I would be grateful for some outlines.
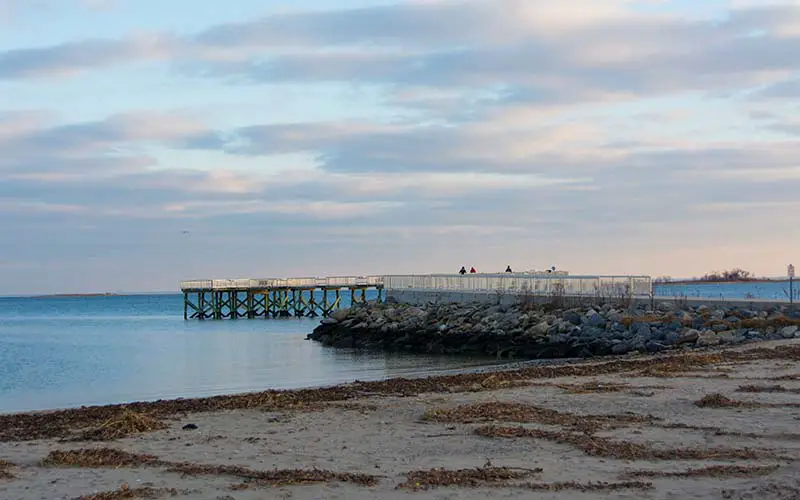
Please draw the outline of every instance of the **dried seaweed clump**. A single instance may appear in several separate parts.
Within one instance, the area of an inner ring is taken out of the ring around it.
[[[135,467],[147,465],[158,465],[162,463],[157,457],[151,455],[131,453],[109,448],[97,448],[95,449],[59,450],[52,451],[42,460],[41,465],[45,467],[82,467],[86,468],[125,467]]]
[[[513,487],[536,491],[551,491],[574,490],[583,492],[598,491],[617,491],[625,489],[629,489],[648,490],[653,489],[652,483],[637,481],[613,482],[598,482],[580,483],[573,481],[566,482],[544,483],[526,483],[514,484]]]
[[[705,396],[694,403],[697,406],[703,408],[754,408],[764,406],[759,403],[734,400],[718,393],[713,393]]]
[[[419,470],[411,471],[406,474],[407,480],[396,487],[398,489],[425,490],[437,487],[453,486],[468,487],[483,487],[493,484],[514,480],[524,479],[538,473],[542,472],[542,468],[526,469],[486,466],[469,469],[450,470],[442,468],[436,468],[428,470]]]
[[[102,492],[94,494],[77,497],[72,500],[116,500],[139,499],[157,499],[166,495],[177,496],[182,492],[174,488],[160,488],[144,487],[131,489],[125,482],[117,490]]]
[[[658,449],[646,444],[618,441],[586,434],[580,434],[568,432],[556,432],[520,427],[484,426],[474,430],[475,434],[486,437],[515,438],[525,437],[543,439],[576,447],[588,455],[600,457],[630,460],[671,460],[742,459],[775,458],[774,453],[746,448],[739,449],[717,448],[688,448]]]
[[[586,432],[593,432],[599,429],[605,429],[616,428],[639,423],[649,423],[660,420],[651,416],[629,415],[583,415],[561,412],[554,410],[521,403],[499,402],[487,402],[460,406],[453,408],[428,410],[422,418],[427,421],[445,423],[507,422],[530,423],[536,423],[546,425],[555,425],[574,428]]]
[[[755,385],[744,385],[737,388],[737,392],[758,393],[800,393],[800,389],[796,388],[787,388],[781,385],[767,385],[763,386]]]
[[[336,481],[357,484],[364,486],[374,486],[377,482],[378,477],[373,475],[352,473],[342,473],[319,469],[276,469],[269,471],[260,471],[239,466],[223,465],[208,465],[188,463],[169,464],[168,472],[175,472],[188,475],[232,476],[247,480],[249,482],[233,487],[237,489],[244,489],[251,485],[262,485],[277,486],[303,484]]]
[[[683,471],[671,471],[649,470],[631,471],[623,474],[623,477],[630,478],[637,478],[646,477],[650,478],[665,477],[714,477],[718,478],[727,477],[751,477],[768,475],[779,469],[780,465],[757,466],[735,465],[715,465],[699,468],[694,468]]]
[[[102,441],[108,441],[123,438],[135,434],[160,430],[164,429],[168,426],[162,421],[145,414],[139,413],[126,409],[95,428],[83,432],[77,440]]]
[[[6,480],[13,479],[16,477],[8,470],[15,465],[10,462],[5,460],[0,459],[0,480]]]

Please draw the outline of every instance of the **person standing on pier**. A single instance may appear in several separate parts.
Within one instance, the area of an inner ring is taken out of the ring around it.
[[[505,271],[507,273],[513,273],[512,269],[511,269],[510,265],[508,265]]]
[[[464,275],[467,273],[467,272],[464,266],[463,265],[459,271],[459,274]]]
[[[473,267],[471,267],[470,272],[472,274],[477,273],[476,269]]]

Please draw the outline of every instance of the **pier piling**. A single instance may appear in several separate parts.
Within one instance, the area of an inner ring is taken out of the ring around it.
[[[251,279],[229,280],[204,280],[186,281],[181,283],[184,299],[184,319],[218,319],[300,317],[326,317],[343,306],[343,297],[342,290],[349,290],[349,294],[343,295],[353,304],[367,302],[367,290],[377,290],[378,300],[382,297],[383,281],[382,277],[334,277],[332,278],[300,278],[255,280]]]

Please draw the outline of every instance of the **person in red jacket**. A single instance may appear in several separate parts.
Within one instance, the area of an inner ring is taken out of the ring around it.
[[[470,272],[472,274],[477,273],[476,269],[473,267],[471,267]]]

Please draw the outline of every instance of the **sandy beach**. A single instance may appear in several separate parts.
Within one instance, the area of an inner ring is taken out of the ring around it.
[[[579,499],[588,498],[673,499],[800,499],[800,340],[788,340],[746,345],[728,349],[626,357],[544,367],[530,367],[498,372],[351,384],[330,389],[266,393],[0,417],[0,496],[4,499],[119,499],[124,498],[237,499],[498,498]]]

